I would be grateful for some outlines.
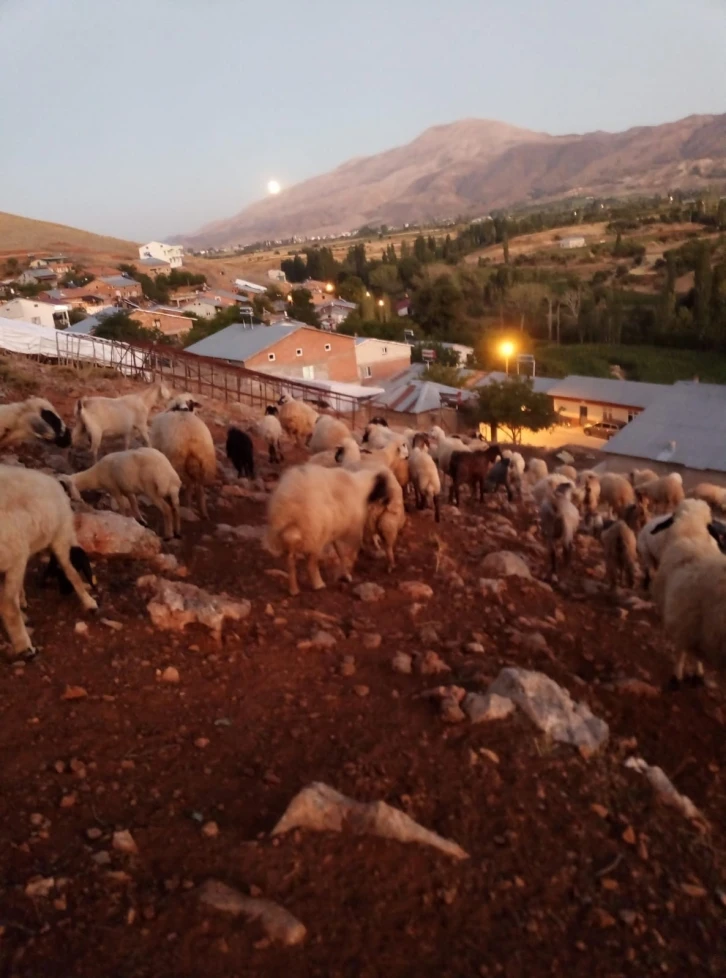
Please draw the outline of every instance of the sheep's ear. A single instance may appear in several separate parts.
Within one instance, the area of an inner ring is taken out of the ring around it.
[[[337,447],[334,458],[336,463],[340,462],[343,456],[344,452],[344,447]]]
[[[675,521],[675,518],[672,514],[669,518],[655,526],[651,531],[651,535],[657,534],[672,527]]]

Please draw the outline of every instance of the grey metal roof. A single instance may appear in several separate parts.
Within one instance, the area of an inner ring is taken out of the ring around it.
[[[132,278],[122,275],[113,276],[101,277],[99,280],[110,286],[116,288],[126,287],[130,285],[134,285],[138,286],[138,283]]]
[[[37,279],[44,279],[57,278],[59,274],[55,271],[47,268],[38,268],[34,269],[29,269],[28,271],[30,275]]]
[[[697,470],[726,471],[726,386],[685,382],[681,382],[666,388],[660,398],[640,414],[620,432],[603,446],[604,452],[682,465]]]
[[[295,332],[306,326],[296,320],[269,326],[247,326],[237,323],[225,328],[186,348],[186,352],[208,357],[229,360],[244,361],[275,344]]]
[[[492,371],[473,385],[473,389],[488,386],[493,383],[501,383],[505,381],[510,377],[517,377],[516,373],[508,375],[504,372],[498,371]],[[535,377],[532,382],[534,392],[539,393],[551,393],[551,389],[554,385],[562,383],[562,381],[554,378],[542,377]]]
[[[145,267],[172,267],[168,261],[158,259],[151,257],[144,257],[139,260],[139,264]]]
[[[442,395],[465,398],[469,397],[471,393],[456,388],[428,381],[408,380],[402,384],[387,390],[375,399],[375,403],[384,405],[391,409],[399,412],[416,414],[431,411],[438,410],[441,405]]]
[[[551,396],[582,401],[590,401],[627,407],[646,408],[660,398],[668,389],[666,385],[655,384],[605,378],[597,378],[572,375],[555,382],[548,391]]]

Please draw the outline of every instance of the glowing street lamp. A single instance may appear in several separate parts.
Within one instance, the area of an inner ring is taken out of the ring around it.
[[[327,293],[332,293],[334,290],[334,286],[332,283],[328,282],[325,287],[326,294]]]
[[[509,372],[509,361],[515,351],[514,343],[506,341],[502,343],[500,347],[500,352],[505,361],[505,367],[507,376]]]

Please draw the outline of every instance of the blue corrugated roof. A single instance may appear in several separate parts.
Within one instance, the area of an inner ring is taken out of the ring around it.
[[[266,326],[249,327],[242,324],[233,324],[188,347],[186,351],[202,356],[228,360],[244,361],[280,341],[298,330],[309,327],[296,321],[288,322]]]
[[[132,278],[122,275],[115,276],[101,277],[99,280],[114,288],[119,288],[131,285],[137,285],[138,283]]]

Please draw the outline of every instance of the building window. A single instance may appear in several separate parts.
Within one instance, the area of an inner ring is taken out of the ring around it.
[[[364,378],[371,378],[372,376],[372,370],[370,366],[365,366],[363,369],[363,374]]]
[[[159,319],[154,319],[153,321],[154,327],[160,329],[161,327],[161,320]]]
[[[303,379],[311,380],[315,378],[314,366],[303,366]]]
[[[385,345],[382,349],[382,355],[386,355],[388,351],[388,347],[386,346]]]
[[[326,343],[324,347],[325,352],[330,352],[331,350],[331,345],[330,343]]]
[[[297,357],[301,357],[303,354],[303,349],[301,348],[297,348],[296,351],[296,355]]]
[[[268,361],[273,362],[275,361],[276,357],[277,356],[273,353],[269,353],[268,356]]]

